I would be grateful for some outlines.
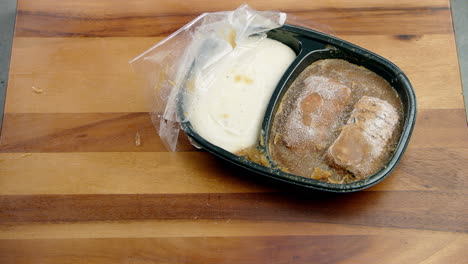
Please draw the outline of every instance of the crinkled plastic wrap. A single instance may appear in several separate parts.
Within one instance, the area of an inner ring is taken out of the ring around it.
[[[167,148],[172,151],[176,150],[180,130],[179,123],[189,120],[192,102],[188,99],[193,91],[204,92],[202,87],[207,87],[206,83],[212,82],[216,75],[209,72],[215,71],[217,67],[210,67],[223,58],[230,55],[237,45],[248,41],[248,45],[254,45],[267,37],[266,32],[273,29],[281,27],[286,21],[286,13],[271,11],[257,11],[244,4],[234,11],[204,13],[130,62],[135,71],[145,78],[148,87],[146,96],[149,100],[151,119],[156,128],[159,128],[159,135]],[[300,22],[294,24],[305,25],[296,17],[291,17],[293,21]]]

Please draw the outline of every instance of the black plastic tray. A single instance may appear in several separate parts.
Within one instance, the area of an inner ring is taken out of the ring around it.
[[[337,38],[320,32],[291,25],[286,25],[282,27],[268,32],[268,37],[279,41],[291,47],[296,53],[297,57],[287,70],[279,82],[270,100],[263,122],[260,143],[271,163],[272,167],[268,168],[233,154],[208,142],[195,132],[189,122],[182,122],[181,127],[194,143],[213,154],[244,168],[255,172],[261,175],[292,184],[313,189],[331,192],[352,192],[371,187],[381,181],[391,173],[401,158],[410,139],[415,124],[416,108],[416,101],[413,88],[405,74],[394,64],[382,57],[358,46]],[[403,105],[404,119],[402,134],[395,150],[387,165],[380,171],[366,179],[348,184],[338,184],[328,183],[284,172],[278,169],[271,161],[268,145],[273,116],[285,92],[300,73],[314,61],[328,58],[339,58],[364,67],[376,73],[389,82],[399,95]]]

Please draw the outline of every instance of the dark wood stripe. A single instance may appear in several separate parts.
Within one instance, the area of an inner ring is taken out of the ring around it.
[[[322,264],[339,263],[422,263],[426,260],[436,263],[446,263],[447,259],[456,260],[452,263],[462,263],[466,256],[463,241],[457,240],[452,236],[438,234],[409,236],[405,235],[383,235],[333,235],[311,236],[272,236],[256,237],[252,236],[232,237],[169,237],[147,238],[110,238],[74,239],[0,240],[0,260],[2,264],[39,263],[61,264],[66,263],[100,263],[104,264],[127,263],[188,263],[192,264],[247,263],[268,263],[283,264],[306,263]]]
[[[120,152],[124,151],[137,152],[163,152],[167,151],[157,134],[157,129],[152,125],[149,113],[93,113],[71,114],[39,114],[35,113],[15,114],[5,114],[4,129],[1,137],[0,152]],[[182,132],[179,138],[179,151],[195,151]],[[142,146],[135,146],[135,138],[137,131],[140,135]]]
[[[98,16],[79,9],[66,9],[60,7],[59,1],[53,10],[34,10],[34,4],[29,4],[29,10],[19,7],[16,31],[16,36],[31,37],[51,37],[64,36],[73,37],[77,36],[98,37],[139,36],[165,36],[173,32],[203,12],[198,11],[175,13],[149,13],[145,10],[141,10],[137,13],[121,14],[110,14]],[[329,26],[338,34],[388,34],[395,35],[408,34],[431,34],[452,33],[449,7],[428,6],[426,7],[400,8],[393,7],[371,8],[324,8],[305,10],[281,10],[297,17],[298,24],[312,22],[320,24]]]
[[[158,136],[147,113],[6,113],[3,131],[1,136],[0,151],[4,153],[11,152],[112,152],[116,151],[123,152],[162,152],[167,151]],[[465,113],[463,109],[430,110],[424,109],[419,112],[414,133],[410,144],[411,148],[468,148],[468,133],[466,133],[466,124]],[[180,144],[179,151],[195,151],[195,148],[190,145],[185,136],[179,136]],[[142,143],[140,147],[135,146],[134,139],[136,132],[140,132]],[[432,156],[431,151],[427,155]]]
[[[226,219],[295,221],[333,223],[372,226],[423,229],[468,232],[468,220],[464,215],[465,206],[463,201],[466,194],[462,192],[388,191],[375,192],[371,191],[354,193],[345,195],[316,192],[301,193],[297,191],[293,193],[259,193],[239,194],[235,193],[185,194],[107,195],[62,195],[0,196],[0,223],[29,222],[59,222],[123,220],[162,219]]]
[[[331,236],[277,236],[255,237],[217,237],[129,238],[75,239],[32,240],[0,240],[0,260],[3,264],[16,263],[56,263],[73,263],[77,262],[84,263],[214,263],[305,263],[337,263],[363,254],[372,246],[375,250],[380,247],[372,244],[373,242],[384,243],[386,248],[395,249],[403,249],[397,245],[415,240],[407,237],[389,238],[385,241],[380,237],[349,235],[351,236]]]
[[[468,167],[468,149],[418,149],[409,148],[403,156],[403,158],[387,181],[401,181],[408,182],[408,186],[415,185],[426,188],[429,190],[435,190],[451,192],[454,191],[465,191],[467,186],[466,177],[466,171]]]
[[[418,109],[416,122],[412,137],[411,136],[410,146],[421,148],[468,148],[468,133],[466,133],[467,125],[465,113],[464,109]]]

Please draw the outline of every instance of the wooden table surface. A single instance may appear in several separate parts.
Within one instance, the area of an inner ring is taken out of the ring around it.
[[[183,142],[181,152],[171,153],[166,151],[152,126],[144,104],[142,85],[131,70],[128,61],[204,11],[231,10],[244,1],[76,0],[19,0],[17,19],[0,152],[0,263],[451,263],[468,263],[468,229],[468,137],[449,0],[346,1],[342,0],[289,1],[274,0],[250,1],[252,8],[285,11],[332,27],[337,36],[380,54],[394,62],[407,73],[415,89],[419,108],[416,125],[410,144],[400,164],[391,176],[375,187],[353,194],[330,194],[319,192],[302,192],[236,168]],[[134,146],[136,132],[141,134],[142,146]]]

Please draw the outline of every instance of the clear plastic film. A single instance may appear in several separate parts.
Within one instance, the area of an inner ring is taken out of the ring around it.
[[[236,61],[248,60],[255,61],[255,53],[242,52],[242,47],[250,47],[258,45],[266,38],[266,31],[281,27],[286,21],[286,13],[271,11],[255,11],[245,4],[233,11],[206,13],[201,15],[137,57],[130,62],[134,70],[144,78],[148,87],[146,96],[149,100],[151,118],[155,127],[159,129],[159,135],[167,148],[172,151],[176,151],[180,128],[178,123],[186,121],[190,118],[192,108],[197,106],[201,103],[196,101],[198,97],[193,94],[207,93],[206,87],[214,84],[218,72],[223,71],[223,61],[231,61],[234,56]],[[236,123],[240,122],[247,117],[239,115],[227,121],[218,120],[225,129],[234,135],[243,133],[242,128],[236,127]],[[217,95],[221,99],[211,107],[221,104],[223,108],[236,107],[229,105],[229,100],[222,100],[222,92]],[[307,26],[303,19],[297,17],[287,17],[292,23]],[[256,101],[247,99],[244,104],[252,104]],[[317,28],[323,31],[330,31],[326,28]],[[246,76],[242,81],[250,82]],[[255,80],[260,83],[267,80]],[[255,67],[251,62],[250,67]]]

